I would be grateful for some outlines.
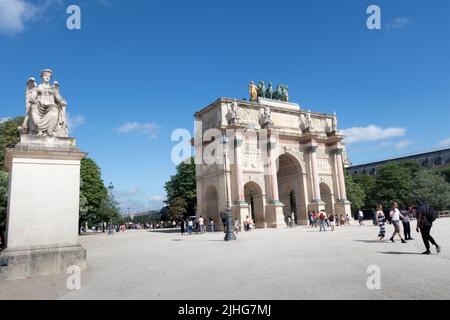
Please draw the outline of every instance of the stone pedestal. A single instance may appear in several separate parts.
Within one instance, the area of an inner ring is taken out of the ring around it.
[[[66,272],[67,266],[78,265],[82,270],[86,268],[86,252],[81,246],[78,241],[79,192],[80,184],[80,162],[86,155],[75,146],[75,140],[70,138],[63,138],[22,135],[20,143],[13,149],[7,149],[5,156],[5,167],[10,175],[7,222],[6,241],[7,249],[0,254],[1,265],[0,270],[0,280],[9,279],[15,279]]]
[[[233,217],[238,219],[240,223],[241,228],[240,232],[244,230],[244,222],[247,216],[251,217],[250,209],[249,205],[247,203],[243,202],[241,203],[239,203],[234,206],[233,207]]]
[[[352,215],[351,212],[351,204],[349,201],[345,200],[340,200],[335,203],[335,214],[339,215],[337,216],[343,215],[345,215],[344,216],[348,214],[351,221],[353,221],[354,220]]]
[[[313,201],[313,202],[309,204],[309,211],[318,213],[322,210],[325,210],[325,203],[321,201]]]
[[[286,218],[284,214],[283,209],[284,205],[280,202],[276,202],[278,203],[274,203],[266,205],[266,211],[265,209],[266,214],[267,228],[282,228],[287,226],[286,222]]]

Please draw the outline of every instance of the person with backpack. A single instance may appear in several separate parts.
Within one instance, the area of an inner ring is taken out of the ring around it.
[[[426,248],[426,251],[421,254],[427,255],[431,255],[430,247],[430,243],[436,247],[437,254],[441,253],[441,248],[436,242],[430,234],[433,223],[436,219],[436,214],[434,210],[430,208],[427,204],[423,202],[419,202],[419,206],[417,210],[417,226],[416,231],[422,235],[422,238]]]
[[[323,210],[321,212],[320,210],[319,220],[320,228],[320,232],[325,231],[326,231],[325,222],[326,215],[325,214]]]

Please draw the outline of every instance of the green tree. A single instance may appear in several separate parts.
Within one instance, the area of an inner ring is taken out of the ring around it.
[[[443,176],[433,170],[428,169],[424,169],[416,174],[415,179],[415,183],[413,189],[413,196],[416,200],[423,201],[427,202],[430,206],[438,210],[445,209],[450,205],[450,183],[447,182]]]
[[[376,196],[376,176],[374,176],[363,174],[355,174],[357,175],[352,175],[353,182],[359,185],[363,190],[365,195],[365,199],[364,203],[361,207],[368,209],[376,207],[377,203]]]
[[[0,223],[6,219],[8,190],[9,182],[8,173],[2,170],[4,166],[5,148],[12,148],[19,142],[20,138],[20,134],[18,129],[20,125],[22,125],[24,118],[22,117],[16,117],[16,118],[0,123]]]
[[[94,160],[88,158],[81,160],[80,179],[80,208],[83,208],[80,212],[80,223],[87,221],[90,224],[101,222],[99,220],[101,216],[99,212],[101,206],[104,206],[107,201],[108,192],[101,177],[101,170]]]
[[[196,186],[196,180],[194,158],[191,158],[190,161],[180,163],[176,169],[177,173],[173,176],[170,179],[165,185],[167,195],[167,199],[165,202],[170,208],[175,202],[176,198],[181,198],[185,200],[187,205],[185,215],[195,215],[197,201]]]
[[[1,223],[6,219],[7,209],[8,188],[9,182],[8,174],[4,171],[0,171],[0,223]]]
[[[442,175],[446,180],[446,181],[450,183],[450,167],[443,167],[445,168],[440,168],[435,170]]]
[[[180,197],[175,199],[169,208],[169,212],[168,217],[171,220],[180,220],[180,219],[184,218],[187,212],[187,203],[185,199]]]
[[[352,176],[346,176],[345,180],[346,186],[347,195],[347,199],[351,202],[353,211],[355,211],[359,208],[362,208],[364,205],[366,196],[364,190],[361,186],[360,184],[356,183],[355,182]]]
[[[3,168],[4,164],[5,149],[14,147],[18,143],[20,139],[19,127],[23,124],[24,117],[16,117],[16,118],[0,123],[0,168]]]
[[[377,202],[386,208],[390,207],[392,201],[398,202],[401,207],[406,207],[414,203],[414,197],[412,193],[414,185],[415,176],[421,169],[420,165],[414,161],[402,161],[398,162],[389,162],[379,167],[376,179],[376,198]]]
[[[97,211],[96,219],[97,221],[95,222],[110,222],[110,221],[114,224],[120,223],[122,217],[121,217],[119,205],[112,194],[113,193],[107,193],[106,197],[102,200],[99,207]]]

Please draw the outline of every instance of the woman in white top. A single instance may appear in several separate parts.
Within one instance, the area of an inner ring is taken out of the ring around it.
[[[405,217],[400,213],[397,202],[393,202],[391,211],[390,212],[391,221],[394,226],[394,233],[390,239],[393,243],[395,242],[394,237],[398,234],[400,238],[402,243],[407,243],[402,237],[400,229],[400,219]]]

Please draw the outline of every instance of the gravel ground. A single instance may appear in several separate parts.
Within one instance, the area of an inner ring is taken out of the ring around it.
[[[235,299],[239,300],[266,299],[284,300],[289,299],[450,299],[450,218],[436,221],[432,233],[443,248],[440,255],[423,256],[419,253],[425,250],[419,233],[413,232],[414,240],[406,244],[377,241],[378,228],[370,225],[364,226],[338,227],[336,231],[321,233],[316,229],[305,227],[276,230],[257,230],[239,234],[237,241],[223,242],[223,233],[185,236],[174,233],[139,231],[129,231],[111,236],[100,234],[79,237],[88,254],[88,270],[81,273],[81,290],[70,290],[65,286],[69,274],[0,282],[0,299],[193,299]],[[381,273],[381,289],[369,290],[367,284],[369,266],[378,266]],[[393,226],[387,226],[388,237],[392,234]]]

